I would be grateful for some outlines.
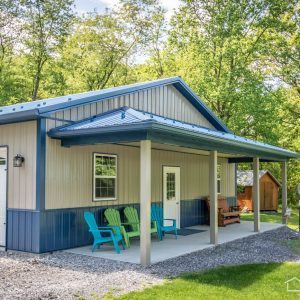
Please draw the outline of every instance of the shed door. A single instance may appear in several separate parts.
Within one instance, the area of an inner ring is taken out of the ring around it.
[[[273,184],[270,182],[265,182],[264,185],[264,202],[265,210],[273,210]]]
[[[6,148],[1,147],[3,148],[0,148],[0,246],[5,246],[6,244],[6,206],[7,180],[7,156],[6,152],[7,152]]]

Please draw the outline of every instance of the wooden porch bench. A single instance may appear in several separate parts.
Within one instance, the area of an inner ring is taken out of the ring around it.
[[[226,197],[219,196],[218,199],[218,226],[223,227],[224,227],[228,224],[235,223],[240,223],[240,217],[239,206],[228,206],[227,200]],[[209,210],[210,210],[210,204],[209,197],[207,197],[206,200],[207,205]]]

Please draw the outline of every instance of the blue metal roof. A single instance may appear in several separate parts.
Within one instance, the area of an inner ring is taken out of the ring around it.
[[[187,147],[189,142],[194,142],[194,139],[208,138],[207,141],[212,145],[223,144],[230,147],[224,150],[228,152],[235,150],[234,147],[241,149],[241,154],[250,154],[249,149],[261,152],[268,159],[267,153],[284,158],[300,157],[298,153],[246,138],[229,133],[222,132],[188,123],[183,122],[126,107],[111,111],[68,125],[64,125],[53,129],[48,132],[49,136],[55,138],[65,139],[77,137],[96,135],[103,133],[148,130],[163,130],[173,135],[182,134],[187,136]],[[243,151],[244,147],[248,149],[245,153]],[[190,135],[192,132],[193,136]]]
[[[189,100],[200,113],[218,130],[226,132],[230,132],[223,122],[214,114],[210,110],[180,77],[172,77],[151,81],[127,85],[119,87],[109,88],[101,90],[69,95],[60,97],[46,99],[23,103],[2,107],[0,107],[0,124],[12,122],[24,121],[32,119],[36,119],[49,113],[81,105],[119,96],[147,89],[168,85],[172,85]]]

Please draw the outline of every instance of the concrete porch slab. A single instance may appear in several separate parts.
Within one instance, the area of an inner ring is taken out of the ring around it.
[[[156,237],[152,236],[151,251],[151,263],[155,263],[179,256],[214,246],[209,243],[209,226],[205,225],[200,225],[198,226],[188,227],[190,228],[204,230],[204,232],[197,233],[186,236],[179,236],[177,241],[173,235],[166,234],[164,241],[158,241]],[[66,250],[65,252],[102,258],[139,264],[140,260],[140,253],[139,240],[137,239],[131,241],[131,248],[124,250],[122,250],[120,254],[116,254],[113,246],[109,244],[103,245],[100,249],[96,249],[94,253],[91,252],[91,247],[87,246]],[[225,227],[219,227],[219,244],[228,242],[255,234],[256,234],[253,230],[254,226],[252,221],[243,221],[239,224],[232,224]],[[261,223],[261,232],[272,230],[284,226],[280,224]]]

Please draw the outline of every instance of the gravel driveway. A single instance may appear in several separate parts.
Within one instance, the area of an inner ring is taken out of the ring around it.
[[[133,264],[113,261],[62,252],[38,256],[34,256],[22,254],[0,252],[0,299],[97,299],[109,292],[116,294],[129,292],[162,282],[164,278],[177,275],[184,272],[197,271],[216,267],[222,265],[228,265],[259,262],[265,263],[270,262],[298,261],[300,258],[286,245],[286,241],[293,238],[300,238],[300,234],[285,227],[277,229],[223,244],[214,248],[207,249],[155,264],[150,267],[146,268]]]

